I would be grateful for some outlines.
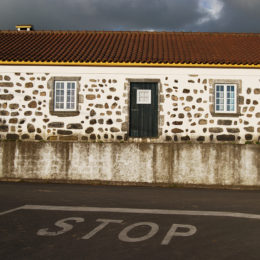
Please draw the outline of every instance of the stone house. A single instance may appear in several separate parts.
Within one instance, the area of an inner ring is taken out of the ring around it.
[[[217,143],[221,142],[244,143],[248,142],[255,143],[260,141],[260,34],[196,33],[170,32],[126,32],[80,31],[76,32],[64,31],[30,31],[27,26],[25,31],[0,31],[0,135],[2,140],[32,140],[102,142],[150,142],[155,143],[174,142]]]
[[[260,140],[260,34],[195,33],[151,32],[105,32],[31,31],[31,26],[19,26],[17,31],[0,31],[0,180],[34,179],[57,181],[77,181],[119,183],[187,184],[247,186],[260,186],[260,148],[258,144]]]

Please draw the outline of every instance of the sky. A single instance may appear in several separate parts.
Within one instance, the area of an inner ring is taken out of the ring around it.
[[[114,30],[169,31],[232,32],[251,32],[260,33],[260,0],[0,0],[0,30],[15,30],[15,25],[22,24],[32,24],[35,30]]]

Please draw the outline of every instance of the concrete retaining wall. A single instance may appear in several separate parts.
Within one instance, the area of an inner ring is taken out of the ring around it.
[[[9,179],[27,179],[60,180],[70,181],[74,180],[83,181],[105,181],[118,182],[184,184],[223,185],[239,185],[260,186],[260,162],[259,158],[260,150],[260,145],[216,144],[184,144],[164,143],[160,144],[114,143],[94,143],[50,142],[20,142],[4,141],[0,143],[0,180]]]

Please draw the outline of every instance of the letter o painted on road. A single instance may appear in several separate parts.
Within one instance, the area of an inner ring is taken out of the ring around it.
[[[158,232],[159,228],[159,227],[156,223],[150,222],[141,222],[133,224],[129,226],[128,226],[121,231],[118,236],[119,239],[124,242],[138,242],[146,240],[152,237]],[[150,227],[150,231],[146,235],[139,237],[130,237],[128,236],[128,232],[137,227],[139,226],[148,226]]]

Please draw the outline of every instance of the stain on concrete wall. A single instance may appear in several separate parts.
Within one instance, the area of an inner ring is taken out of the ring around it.
[[[223,185],[246,185],[260,186],[260,165],[259,163],[260,145],[255,145],[221,144],[184,144],[164,143],[158,144],[150,143],[102,143],[60,142],[21,142],[5,141],[0,143],[0,179],[34,179],[51,180],[106,181],[114,182],[151,183],[186,184]]]

